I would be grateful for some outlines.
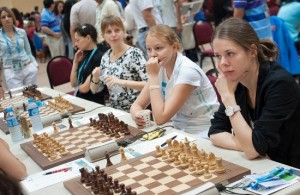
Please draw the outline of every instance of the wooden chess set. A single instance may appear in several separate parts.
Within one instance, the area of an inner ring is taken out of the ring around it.
[[[226,182],[231,183],[243,178],[244,175],[250,174],[250,170],[229,162],[217,157],[212,153],[208,153],[203,150],[198,150],[196,143],[191,145],[187,139],[184,143],[168,140],[168,147],[164,148],[156,147],[156,152],[152,152],[130,160],[124,160],[124,155],[121,155],[123,160],[119,163],[111,166],[111,162],[107,156],[107,167],[103,169],[97,168],[90,173],[82,168],[80,171],[82,176],[77,178],[64,182],[64,186],[74,195],[109,194],[159,194],[163,195],[180,194],[187,192],[200,186],[207,182],[211,182],[215,184]]]
[[[55,131],[55,126],[53,126],[54,134],[50,136],[41,135],[42,137],[35,136],[36,140],[21,144],[21,148],[44,170],[82,157],[84,156],[85,149],[86,147],[101,143],[105,143],[109,141],[114,140],[118,143],[123,141],[134,140],[140,138],[145,132],[139,129],[129,126],[122,121],[121,121],[111,113],[107,115],[99,113],[99,120],[90,119],[90,124],[85,125],[78,127],[73,127],[71,118],[69,118],[70,129],[65,131],[59,132]],[[54,151],[47,151],[51,148],[58,146]],[[66,154],[64,151],[60,152],[60,150],[64,147]],[[39,146],[38,142],[46,143]],[[46,138],[52,138],[50,140]],[[63,147],[58,147],[60,145]]]
[[[30,85],[25,87],[24,87],[22,91],[22,95],[13,95],[11,91],[8,92],[8,96],[3,96],[5,97],[1,100],[0,107],[0,112],[6,111],[5,110],[6,108],[15,104],[19,104],[18,103],[22,104],[23,102],[27,102],[28,98],[32,98],[40,100],[44,100],[51,99],[52,97],[42,93],[38,90],[36,85]]]
[[[39,108],[40,114],[42,119],[44,118],[46,119],[52,118],[50,117],[56,114],[60,115],[61,117],[65,116],[69,114],[74,114],[85,110],[84,108],[71,103],[65,99],[60,96],[54,98],[54,101],[49,100],[48,102],[47,100],[48,105],[40,107]],[[25,117],[30,124],[30,122],[29,117],[25,103],[24,102],[22,107],[23,107],[22,111],[19,109],[17,109],[17,113],[16,114],[20,117]],[[5,118],[1,118],[3,119],[0,119],[0,127],[2,131],[6,134],[9,134],[9,130],[5,121]],[[53,120],[58,119],[54,117]],[[52,122],[54,121],[50,121],[50,123]]]

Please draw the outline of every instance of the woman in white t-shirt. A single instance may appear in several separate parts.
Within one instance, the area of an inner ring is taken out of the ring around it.
[[[149,59],[146,66],[148,77],[148,82],[134,103],[131,108],[131,114],[136,123],[139,128],[143,128],[146,122],[139,116],[138,111],[145,109],[151,102],[152,111],[155,121],[158,125],[163,124],[171,120],[175,128],[180,129],[193,134],[197,134],[204,130],[208,130],[210,126],[210,120],[217,109],[219,105],[216,94],[209,80],[199,66],[184,56],[179,52],[181,48],[180,41],[177,35],[171,28],[166,25],[157,25],[150,28],[146,36],[146,42],[148,55]]]

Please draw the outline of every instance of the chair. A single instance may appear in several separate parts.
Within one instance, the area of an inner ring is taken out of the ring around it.
[[[205,49],[204,46],[206,44],[210,44],[211,47],[211,39],[213,31],[213,29],[210,23],[206,22],[198,22],[194,24],[193,31],[197,47],[198,50],[199,48],[200,58],[200,65],[201,69],[203,65],[203,61],[205,57],[210,57],[214,68],[216,68],[216,66],[213,58],[214,56],[214,52],[212,48],[210,49]]]
[[[65,56],[56,56],[49,61],[47,65],[47,74],[51,88],[54,89],[55,86],[57,86],[70,82],[70,76],[72,68],[72,61],[68,58]],[[68,94],[73,95],[74,93],[74,91],[70,92],[68,92]]]
[[[219,103],[222,103],[221,97],[215,86],[215,82],[216,82],[218,76],[218,72],[217,69],[214,68],[209,70],[206,73],[206,74],[212,85],[217,95],[217,96]]]

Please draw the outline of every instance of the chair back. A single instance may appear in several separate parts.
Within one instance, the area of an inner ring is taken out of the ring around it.
[[[217,69],[214,68],[209,70],[206,73],[206,74],[216,93],[219,103],[222,103],[221,97],[215,85],[216,79],[217,81],[218,73]]]
[[[212,33],[213,35],[213,29],[210,23],[206,22],[198,22],[196,23],[195,24],[193,30],[194,31],[194,35],[196,43],[198,46],[203,45],[209,43],[211,43]]]
[[[70,76],[72,68],[72,61],[68,58],[65,56],[56,56],[49,61],[47,65],[47,73],[50,85],[50,86],[52,89],[56,86],[64,84],[70,82]]]

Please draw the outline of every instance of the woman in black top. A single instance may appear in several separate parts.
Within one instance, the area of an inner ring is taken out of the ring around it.
[[[78,97],[98,103],[99,103],[104,105],[104,90],[102,90],[98,93],[94,94],[90,91],[91,74],[94,69],[100,65],[101,59],[105,51],[103,51],[103,47],[97,44],[97,32],[94,26],[88,24],[84,24],[79,26],[75,29],[75,45],[78,49],[76,53],[73,61],[73,65],[70,79],[72,87],[76,88],[75,92],[77,97]]]
[[[299,168],[300,166],[300,90],[298,85],[293,78],[284,69],[274,62],[267,60],[276,58],[278,53],[277,48],[271,40],[259,40],[254,30],[248,23],[241,19],[232,18],[223,22],[217,27],[213,36],[213,45],[215,53],[218,58],[218,68],[220,73],[215,85],[221,96],[223,102],[211,121],[212,125],[209,131],[209,135],[211,140],[214,145],[229,149],[243,151],[248,159],[254,159],[260,156],[266,156],[275,161]]]

